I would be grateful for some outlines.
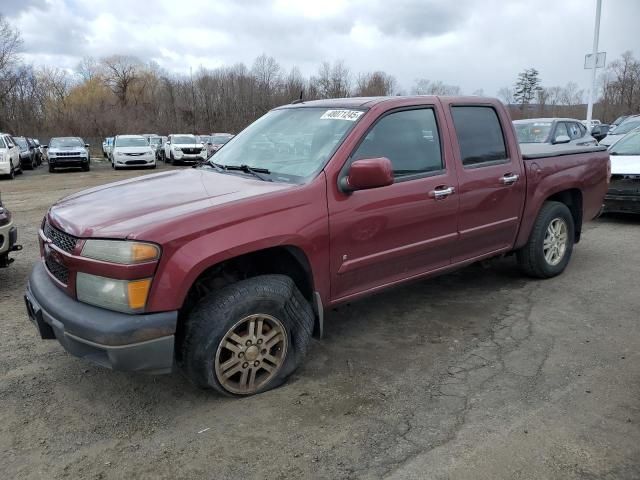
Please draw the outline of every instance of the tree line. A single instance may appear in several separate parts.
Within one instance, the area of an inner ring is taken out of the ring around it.
[[[272,56],[259,55],[250,67],[241,63],[212,69],[201,68],[186,75],[168,73],[153,62],[144,62],[134,56],[114,55],[98,59],[86,57],[72,71],[50,66],[35,66],[24,63],[20,54],[22,42],[19,33],[0,15],[0,130],[46,138],[55,135],[75,135],[87,138],[99,138],[125,132],[154,133],[165,134],[179,132],[209,133],[218,131],[237,132],[272,108],[298,98],[313,99],[404,94],[460,95],[460,87],[435,80],[417,79],[409,92],[402,92],[393,76],[383,71],[353,73],[343,61],[321,62],[315,74],[305,77],[296,66],[286,71]],[[528,69],[520,74],[514,86],[500,89],[497,96],[511,107],[514,116],[584,116],[582,105],[584,93],[573,81],[562,87],[543,87],[536,69]],[[609,120],[618,115],[640,111],[640,63],[628,51],[621,58],[610,63],[601,78],[595,114]],[[485,96],[481,88],[471,94]]]

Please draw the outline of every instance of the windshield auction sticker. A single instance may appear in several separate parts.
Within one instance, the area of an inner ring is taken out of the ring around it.
[[[365,112],[354,110],[327,110],[321,117],[321,119],[330,120],[340,120],[355,121]]]

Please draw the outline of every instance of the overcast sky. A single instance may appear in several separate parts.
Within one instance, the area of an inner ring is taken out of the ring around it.
[[[383,70],[395,76],[400,87],[408,92],[417,78],[426,78],[460,86],[466,94],[480,88],[492,96],[502,86],[513,84],[517,73],[528,66],[538,68],[544,86],[563,85],[572,80],[587,88],[590,76],[583,68],[584,54],[591,52],[596,0],[247,0],[241,1],[193,0],[1,0],[0,9],[22,32],[26,61],[72,69],[83,56],[99,57],[116,53],[135,55],[144,60],[153,60],[166,70],[185,73],[201,66],[208,68],[241,62],[251,65],[256,56],[265,53],[276,58],[285,69],[297,64],[305,75],[313,74],[321,61],[343,59],[352,72]],[[631,49],[640,58],[640,0],[603,0],[600,51],[606,51],[608,61]]]

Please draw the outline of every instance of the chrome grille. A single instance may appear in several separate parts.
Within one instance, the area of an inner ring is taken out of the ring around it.
[[[63,232],[50,225],[48,221],[45,221],[43,231],[46,237],[51,240],[53,244],[62,250],[67,252],[72,253],[77,243],[77,238]]]

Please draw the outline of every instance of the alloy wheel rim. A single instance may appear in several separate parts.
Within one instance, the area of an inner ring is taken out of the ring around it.
[[[558,265],[564,257],[567,249],[568,239],[568,230],[566,222],[560,218],[554,218],[549,224],[546,231],[543,243],[543,251],[546,262],[552,266]]]
[[[270,315],[264,314],[254,314],[243,318],[231,327],[220,342],[214,359],[215,371],[218,380],[225,390],[235,394],[245,395],[254,393],[274,378],[282,367],[286,358],[288,341],[287,332],[282,322]]]

